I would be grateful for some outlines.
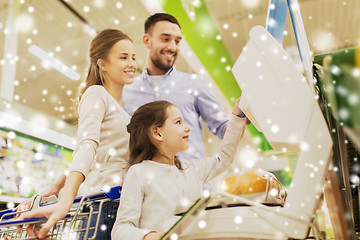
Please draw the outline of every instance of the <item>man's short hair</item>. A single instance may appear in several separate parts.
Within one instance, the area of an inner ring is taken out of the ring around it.
[[[147,18],[146,22],[145,20],[145,26],[144,24],[145,29],[145,33],[148,33],[151,27],[154,26],[157,22],[162,21],[167,21],[178,25],[181,30],[181,27],[179,23],[175,17],[169,14],[165,13],[156,13]]]

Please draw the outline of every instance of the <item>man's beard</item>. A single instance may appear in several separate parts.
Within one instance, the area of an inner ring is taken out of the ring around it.
[[[171,63],[170,64],[166,64],[162,63],[160,59],[152,58],[151,59],[151,60],[155,67],[156,67],[161,70],[167,71],[174,65],[175,61],[175,60]]]

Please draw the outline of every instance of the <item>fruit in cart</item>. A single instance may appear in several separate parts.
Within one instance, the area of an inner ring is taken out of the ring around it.
[[[256,193],[266,192],[267,186],[268,184],[268,191],[275,189],[278,194],[280,190],[280,185],[273,174],[269,173],[269,172],[258,169],[251,169],[239,174],[226,178],[225,181],[225,191],[232,194],[236,195]]]

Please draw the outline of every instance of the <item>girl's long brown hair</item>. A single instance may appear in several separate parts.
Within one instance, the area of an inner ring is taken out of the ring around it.
[[[127,126],[127,130],[130,134],[129,147],[130,153],[130,157],[129,162],[130,166],[141,162],[144,160],[151,160],[155,156],[161,155],[164,156],[159,147],[154,141],[151,137],[151,128],[154,126],[162,127],[167,119],[167,109],[171,106],[175,106],[167,101],[155,101],[143,105],[136,110],[132,117],[130,122]],[[176,155],[175,157],[175,164],[178,169],[182,169],[180,161]]]

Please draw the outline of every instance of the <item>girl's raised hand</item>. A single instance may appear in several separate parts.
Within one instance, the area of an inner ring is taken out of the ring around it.
[[[148,233],[148,234],[144,236],[143,240],[160,240],[161,238],[164,234],[165,233],[157,232],[152,232]]]
[[[240,97],[236,99],[234,106],[233,114],[239,117],[246,117],[246,116],[242,111],[239,106],[241,99],[241,97]],[[251,122],[247,117],[246,120],[246,125],[249,125]]]
[[[234,106],[233,114],[237,116],[241,117],[242,112],[243,113],[239,107],[239,102],[240,104],[241,97],[240,97],[236,99]]]

